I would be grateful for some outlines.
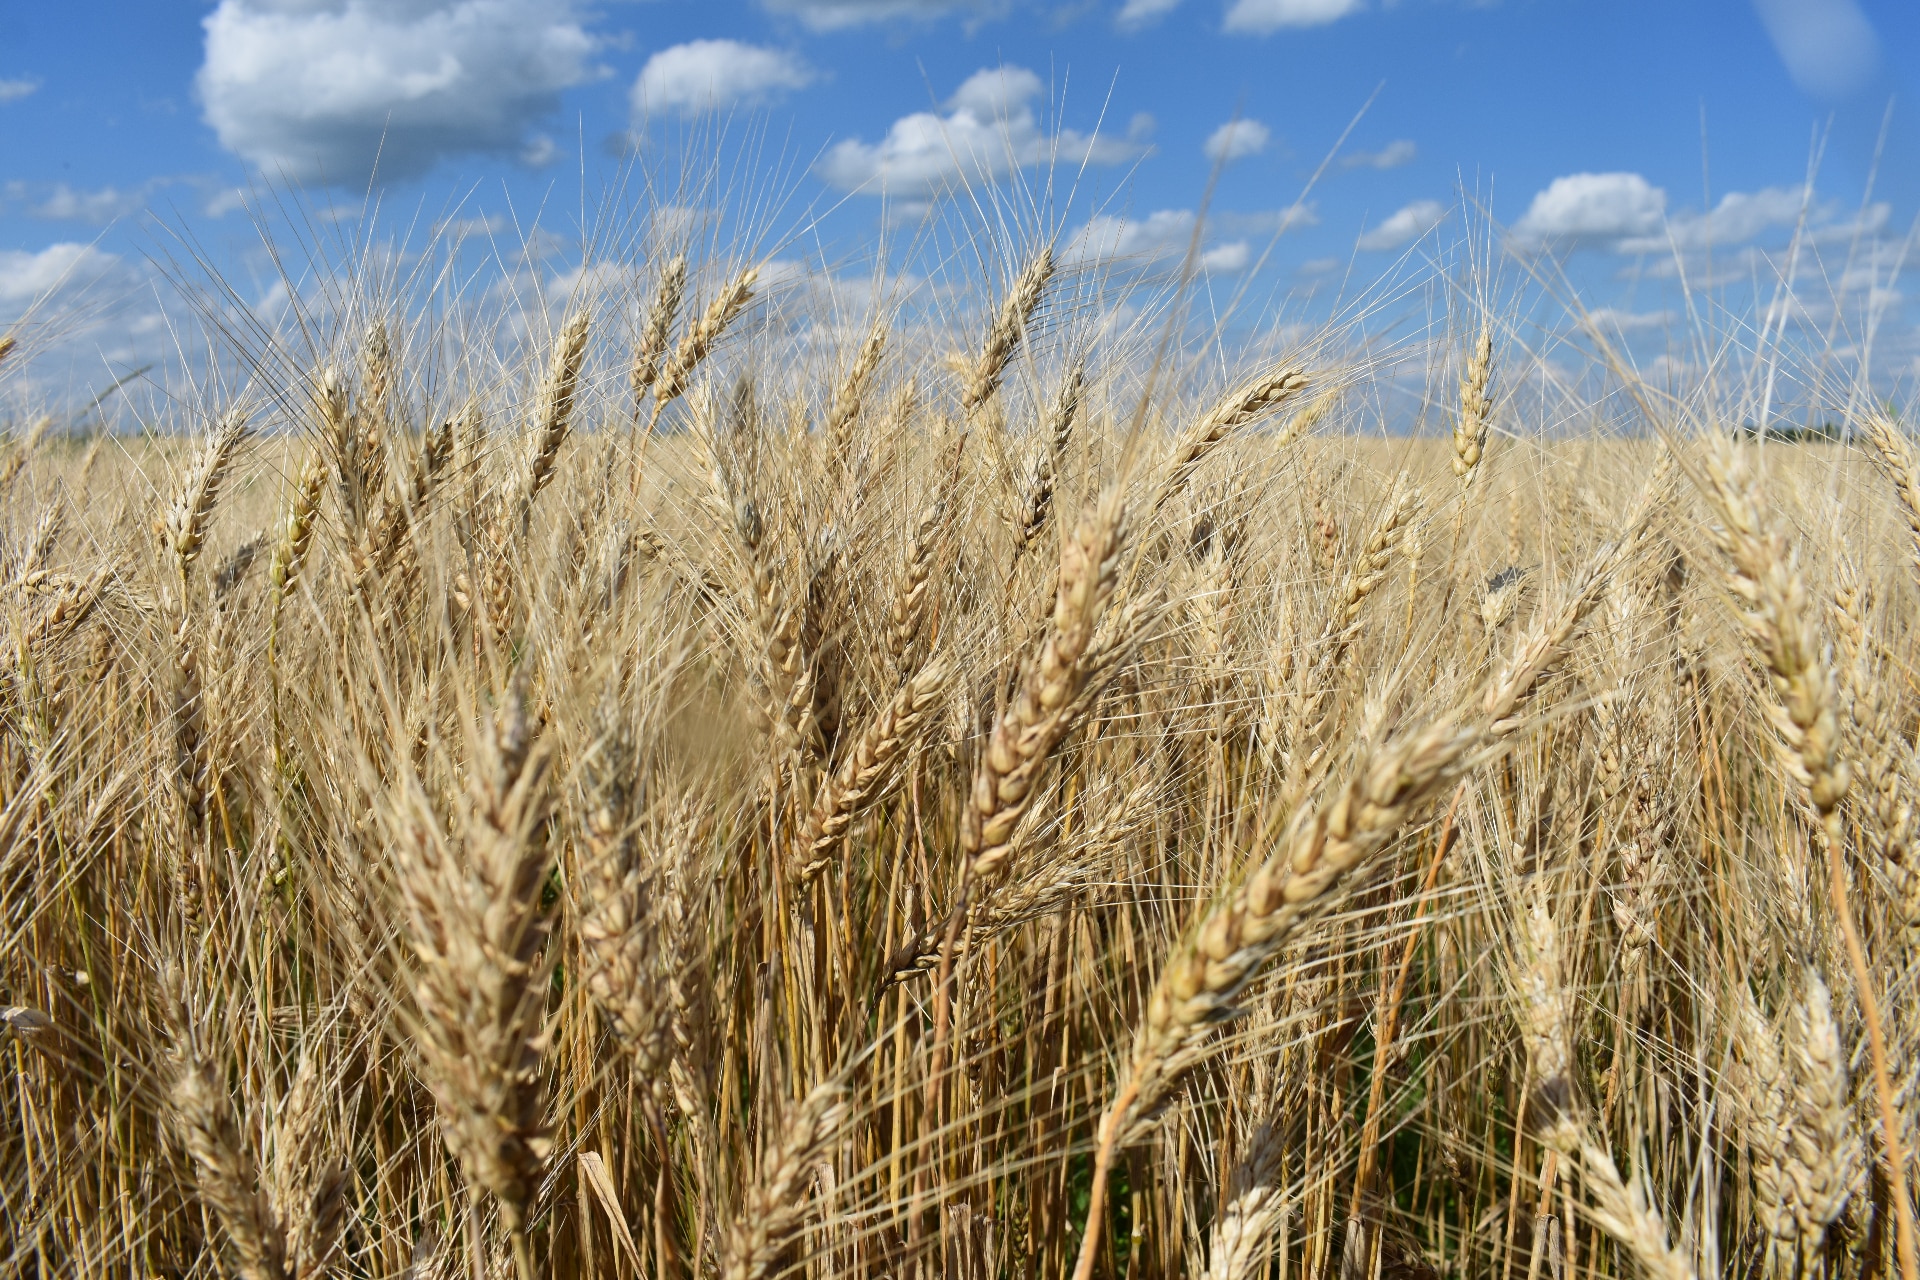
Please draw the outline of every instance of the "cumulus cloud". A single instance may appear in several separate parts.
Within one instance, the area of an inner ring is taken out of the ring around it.
[[[1156,22],[1179,5],[1180,0],[1127,0],[1114,19],[1117,25],[1126,30],[1136,30]]]
[[[994,180],[1020,168],[1054,162],[1067,166],[1117,164],[1142,154],[1152,117],[1136,116],[1126,138],[1089,136],[1070,129],[1048,134],[1036,114],[1034,102],[1045,93],[1041,79],[1030,70],[1011,65],[979,70],[965,81],[940,114],[920,111],[896,120],[884,138],[873,144],[850,138],[833,146],[816,166],[817,176],[836,188],[921,200],[959,183]]]
[[[1401,248],[1430,230],[1447,216],[1448,207],[1437,200],[1426,199],[1412,202],[1395,212],[1376,227],[1360,236],[1357,242],[1359,249],[1373,251],[1386,251]]]
[[[362,182],[377,163],[382,176],[401,179],[423,173],[442,157],[465,153],[514,154],[529,145],[529,126],[557,106],[559,91],[591,78],[594,43],[565,0],[224,0],[204,19],[205,55],[195,81],[206,119],[224,146],[271,174],[299,181]]]
[[[671,47],[651,55],[631,89],[631,103],[636,114],[671,109],[686,113],[763,103],[785,91],[804,88],[815,79],[813,70],[797,55],[778,49],[751,45],[728,39],[701,39]]]
[[[1183,259],[1192,242],[1196,214],[1190,210],[1159,210],[1142,219],[1103,215],[1094,217],[1069,240],[1065,256],[1071,261],[1084,263],[1117,258],[1149,263]],[[1244,270],[1251,258],[1251,250],[1245,239],[1203,246],[1199,266],[1208,272],[1229,273]]]
[[[1400,139],[1388,143],[1377,152],[1358,152],[1342,158],[1340,166],[1347,169],[1370,168],[1383,171],[1397,168],[1409,163],[1417,157],[1417,146],[1412,140]]]
[[[828,30],[891,20],[933,18],[958,10],[984,14],[1005,8],[1002,0],[762,0],[763,6],[772,12],[791,14],[816,30]]]
[[[1257,154],[1265,149],[1271,138],[1270,129],[1262,122],[1248,117],[1221,124],[1207,139],[1203,149],[1207,158],[1217,163],[1235,160]]]
[[[30,95],[40,87],[40,81],[30,78],[0,78],[0,105],[24,98]]]
[[[0,250],[0,302],[25,302],[45,294],[64,284],[85,282],[97,278],[118,262],[117,256],[85,244],[62,241],[36,253],[23,250]]]
[[[1873,26],[1855,0],[1754,0],[1755,8],[1792,80],[1805,92],[1821,98],[1842,98],[1870,83],[1879,67],[1879,41]]]
[[[1222,22],[1226,31],[1265,35],[1286,28],[1303,28],[1327,25],[1364,8],[1363,0],[1233,0]]]
[[[1527,241],[1574,245],[1648,236],[1663,227],[1667,195],[1637,173],[1614,172],[1606,173],[1578,173],[1557,178],[1533,197],[1528,209],[1512,229],[1517,237]]]

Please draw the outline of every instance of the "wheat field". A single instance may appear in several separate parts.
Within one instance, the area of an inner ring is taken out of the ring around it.
[[[1313,332],[1264,348],[1190,342],[1171,317],[1130,346],[1093,341],[1069,266],[1043,241],[1007,247],[937,326],[887,297],[820,317],[829,341],[783,348],[758,263],[657,252],[624,281],[554,304],[504,344],[378,291],[341,293],[293,336],[234,335],[249,376],[210,379],[142,433],[70,438],[23,422],[0,464],[6,654],[0,709],[1,1250],[17,1276],[299,1277],[1191,1277],[1299,1280],[1895,1277],[1913,1280],[1920,891],[1915,845],[1920,471],[1900,416],[1861,395],[1828,397],[1835,439],[1757,443],[1715,383],[1655,387],[1609,351],[1591,426],[1545,433],[1520,398],[1522,351],[1498,306],[1457,289],[1419,433],[1379,428],[1380,366]]]

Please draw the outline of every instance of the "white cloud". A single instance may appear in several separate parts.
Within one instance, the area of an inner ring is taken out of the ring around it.
[[[1201,269],[1215,273],[1235,273],[1245,269],[1251,258],[1250,246],[1246,241],[1240,240],[1214,246],[1203,251],[1200,261]]]
[[[0,250],[0,302],[19,302],[34,299],[66,283],[79,283],[98,277],[118,261],[117,257],[86,244],[63,242],[54,244],[37,253],[21,250]]]
[[[761,103],[784,91],[806,87],[816,76],[800,57],[779,49],[756,46],[728,39],[702,39],[670,47],[651,56],[632,87],[631,104],[636,114],[670,109],[688,113]]]
[[[15,78],[11,79],[0,79],[0,105],[24,98],[35,92],[40,86],[40,81],[30,78]]]
[[[60,183],[41,201],[30,209],[33,216],[49,220],[76,221],[96,225],[108,223],[136,212],[145,207],[149,197],[148,188],[125,191],[110,186],[94,191],[78,191],[65,183]]]
[[[1004,9],[1002,0],[762,0],[763,6],[772,12],[793,14],[815,30],[827,30],[899,19],[930,19],[957,10],[966,10],[981,14]]]
[[[1805,93],[1824,98],[1844,97],[1871,81],[1879,67],[1879,42],[1875,30],[1855,0],[1754,0],[1755,8],[1791,78]]]
[[[1658,256],[1746,244],[1772,230],[1797,226],[1805,214],[1807,237],[1817,243],[1877,230],[1877,207],[1864,210],[1858,218],[1839,218],[1836,206],[1815,200],[1804,186],[1770,187],[1751,192],[1729,192],[1709,211],[1685,210],[1668,214],[1666,193],[1635,173],[1584,173],[1558,177],[1536,196],[1512,230],[1520,242],[1571,247],[1598,245],[1619,253]]]
[[[1400,139],[1388,143],[1377,152],[1357,152],[1341,159],[1341,167],[1349,169],[1370,168],[1383,171],[1397,168],[1409,163],[1417,157],[1417,146],[1412,140]]]
[[[1395,212],[1377,226],[1359,237],[1357,244],[1361,250],[1383,251],[1401,248],[1430,230],[1447,216],[1448,207],[1437,200],[1426,199],[1412,202]]]
[[[1208,137],[1203,149],[1207,158],[1217,163],[1234,160],[1257,154],[1265,149],[1271,138],[1271,131],[1263,122],[1249,118],[1241,118],[1221,125]]]
[[[1070,239],[1064,254],[1069,261],[1087,263],[1119,258],[1151,263],[1183,259],[1192,244],[1196,214],[1189,210],[1159,210],[1140,220],[1102,214],[1093,218]],[[1251,249],[1244,239],[1202,247],[1199,266],[1210,272],[1230,273],[1244,270],[1251,258]]]
[[[1180,0],[1127,0],[1115,18],[1117,25],[1126,30],[1136,30],[1156,22],[1179,5]]]
[[[1020,168],[1053,162],[1070,167],[1123,163],[1141,154],[1152,125],[1151,116],[1136,116],[1126,138],[1089,136],[1069,129],[1047,134],[1032,105],[1045,88],[1035,73],[1015,65],[980,70],[965,81],[947,104],[945,113],[919,112],[897,119],[882,140],[870,144],[853,138],[832,147],[815,168],[819,178],[838,188],[922,200],[958,183],[994,180]]]
[[[1707,214],[1690,212],[1675,216],[1660,230],[1650,235],[1627,237],[1614,246],[1621,253],[1667,252],[1674,248],[1689,250],[1744,243],[1773,228],[1794,225],[1805,208],[1812,220],[1824,220],[1826,211],[1809,204],[1809,193],[1802,187],[1769,187],[1753,193],[1729,193]]]
[[[205,57],[195,81],[206,119],[226,147],[269,173],[303,181],[363,182],[377,161],[383,177],[404,178],[421,174],[444,156],[463,153],[515,153],[527,144],[530,124],[556,107],[558,93],[595,75],[588,62],[595,44],[564,0],[223,0],[205,19]]]
[[[244,189],[235,187],[227,187],[215,191],[206,201],[203,207],[204,215],[211,218],[222,218],[233,212],[244,210],[249,207],[250,199],[249,193]]]
[[[1612,241],[1650,235],[1663,227],[1666,194],[1637,173],[1614,172],[1610,173],[1581,173],[1558,177],[1532,199],[1529,208],[1513,228],[1515,235],[1525,241],[1571,244]]]
[[[1588,311],[1586,318],[1590,323],[1604,332],[1617,331],[1624,333],[1665,328],[1670,326],[1675,318],[1667,311],[1635,312],[1603,307]]]
[[[1224,17],[1223,27],[1228,31],[1265,35],[1284,28],[1301,28],[1327,25],[1364,8],[1363,0],[1233,0]]]

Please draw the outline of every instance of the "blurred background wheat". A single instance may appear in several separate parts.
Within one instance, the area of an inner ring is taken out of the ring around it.
[[[772,285],[759,260],[651,244],[503,342],[471,326],[487,297],[442,309],[342,264],[284,333],[212,329],[237,363],[138,437],[21,426],[0,465],[6,657],[0,700],[1,1239],[12,1274],[176,1276],[1038,1277],[1881,1277],[1917,1280],[1910,1199],[1920,1027],[1914,827],[1920,474],[1897,412],[1832,386],[1814,430],[1756,442],[1733,379],[1649,383],[1595,333],[1597,390],[1551,434],[1514,377],[1516,329],[1485,277],[1453,283],[1439,382],[1419,431],[1383,431],[1374,388],[1391,362],[1333,326],[1242,348],[1192,339],[1175,296],[1126,343],[1092,342],[1091,283],[1037,236],[985,253],[977,287],[924,306],[892,283],[858,306]],[[783,347],[778,309],[830,308],[836,342]]]

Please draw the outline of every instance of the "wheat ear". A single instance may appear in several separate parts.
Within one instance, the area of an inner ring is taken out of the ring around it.
[[[638,764],[630,734],[622,727],[612,727],[603,715],[598,739],[583,765],[586,788],[586,809],[580,830],[582,854],[577,884],[582,901],[578,933],[592,964],[584,979],[589,993],[607,1017],[625,1050],[636,1057],[640,1076],[653,1078],[663,1069],[671,1039],[650,969],[653,901],[659,887],[639,862],[633,787]]]
[[[1108,488],[1063,546],[1053,623],[1038,653],[1027,661],[1016,697],[997,723],[976,767],[961,823],[961,845],[967,856],[966,879],[990,880],[1001,873],[1011,852],[1011,839],[1059,742],[1072,730],[1077,699],[1088,673],[1085,659],[1101,614],[1113,591],[1124,534],[1125,503],[1118,488]]]
[[[1157,516],[1169,501],[1184,488],[1196,469],[1235,429],[1251,423],[1269,411],[1296,398],[1309,384],[1309,377],[1299,369],[1285,368],[1259,376],[1230,392],[1182,432],[1175,442],[1174,452],[1150,507],[1150,516]]]
[[[1478,475],[1489,429],[1492,410],[1490,387],[1492,375],[1492,336],[1490,327],[1483,322],[1460,384],[1460,402],[1458,418],[1452,435],[1454,472],[1466,487],[1472,486]]]
[[[1297,791],[1308,786],[1323,761],[1332,718],[1336,679],[1357,634],[1357,621],[1367,600],[1384,581],[1393,556],[1418,510],[1420,493],[1403,470],[1398,476],[1387,507],[1371,529],[1359,558],[1349,569],[1307,663],[1298,667],[1300,681],[1288,744],[1289,768]]]
[[[1518,935],[1521,950],[1512,977],[1517,1017],[1528,1056],[1532,1089],[1527,1105],[1529,1117],[1541,1142],[1562,1156],[1579,1162],[1590,1201],[1589,1213],[1599,1228],[1625,1248],[1652,1280],[1699,1280],[1693,1262],[1670,1243],[1666,1227],[1639,1177],[1629,1186],[1610,1154],[1591,1137],[1576,1090],[1570,1035],[1571,1007],[1562,975],[1562,958],[1558,932],[1544,891],[1531,894]]]
[[[1905,433],[1889,415],[1875,412],[1866,416],[1863,429],[1874,450],[1878,468],[1892,485],[1907,526],[1910,543],[1908,553],[1916,572],[1920,574],[1920,471]]]
[[[918,645],[927,608],[930,585],[940,535],[945,523],[946,500],[937,498],[923,509],[916,523],[906,558],[899,569],[887,629],[888,650],[897,664],[904,667]]]
[[[664,406],[685,392],[692,374],[751,300],[759,274],[757,266],[741,270],[712,300],[704,313],[685,332],[680,343],[664,364],[652,388],[654,397],[652,420],[656,423]]]
[[[1487,687],[1479,708],[1463,708],[1386,742],[1363,757],[1329,803],[1299,807],[1285,834],[1245,883],[1215,904],[1197,930],[1174,949],[1157,981],[1136,1037],[1127,1078],[1112,1099],[1101,1122],[1088,1219],[1073,1280],[1088,1280],[1098,1251],[1107,1173],[1117,1146],[1168,1101],[1203,1055],[1212,1028],[1238,1015],[1233,1000],[1292,937],[1330,906],[1346,877],[1391,842],[1418,807],[1467,769],[1480,752],[1515,730],[1520,705],[1556,665],[1632,539],[1601,549],[1562,607],[1545,615]],[[1630,531],[1643,526],[1650,503],[1644,493]]]
[[[571,427],[580,372],[589,330],[590,313],[583,309],[570,316],[556,339],[540,400],[540,413],[531,454],[528,459],[524,490],[520,502],[520,513],[523,524],[531,504],[552,480],[558,455]]]
[[[891,700],[879,708],[836,771],[819,790],[806,825],[798,878],[804,884],[826,869],[853,819],[883,800],[898,781],[898,764],[917,741],[949,674],[942,658],[935,657],[903,684]]]
[[[661,361],[666,355],[673,325],[683,298],[688,272],[688,261],[685,254],[677,254],[663,268],[646,323],[634,348],[630,370],[630,383],[636,418],[649,392],[659,377]]]
[[[293,498],[280,539],[275,548],[269,572],[268,662],[274,664],[281,618],[285,599],[297,586],[311,544],[315,521],[326,479],[326,468],[318,454],[309,454],[295,483]]]
[[[317,1057],[310,1051],[302,1054],[291,1089],[282,1102],[274,1133],[274,1204],[285,1231],[287,1260],[293,1280],[319,1280],[330,1272],[339,1252],[346,1219],[346,1166],[328,1154],[325,1143],[325,1117],[327,1092],[321,1079]]]
[[[1721,436],[1713,441],[1704,468],[1706,493],[1721,521],[1714,534],[1729,562],[1729,582],[1742,624],[1767,670],[1774,696],[1765,709],[1781,741],[1783,766],[1804,788],[1819,819],[1833,908],[1844,939],[1861,1011],[1867,1024],[1877,1103],[1880,1111],[1883,1161],[1895,1212],[1897,1252],[1903,1280],[1920,1280],[1920,1265],[1906,1175],[1905,1143],[1895,1103],[1884,1030],[1870,965],[1850,906],[1839,807],[1849,787],[1849,770],[1840,755],[1834,681],[1792,553],[1785,540],[1768,526],[1764,500],[1731,441]]]
[[[723,1275],[726,1280],[762,1280],[770,1271],[805,1216],[809,1202],[807,1183],[815,1166],[827,1155],[849,1113],[841,1088],[825,1084],[813,1090],[789,1115],[778,1142],[768,1148],[732,1224]]]
[[[227,471],[247,431],[245,414],[237,411],[224,416],[193,459],[170,506],[165,525],[165,541],[175,563],[176,575],[184,598],[191,571],[202,550],[208,524]]]
[[[962,408],[969,417],[988,401],[998,389],[1014,351],[1024,336],[1058,264],[1053,249],[1047,245],[1030,258],[1010,287],[976,357],[963,365]]]
[[[877,319],[862,345],[852,365],[838,387],[828,411],[824,433],[834,465],[844,465],[852,450],[852,430],[861,412],[869,385],[880,361],[888,334],[888,327],[884,319]]]
[[[365,590],[377,576],[390,572],[397,563],[402,563],[419,519],[424,515],[439,478],[451,463],[454,450],[454,424],[450,418],[425,434],[405,488],[396,501],[386,504],[378,519],[371,523],[360,550],[355,554],[356,587]]]
[[[182,1064],[168,1096],[174,1128],[194,1161],[200,1194],[220,1222],[230,1243],[237,1271],[244,1280],[286,1280],[286,1235],[262,1186],[255,1160],[245,1145],[225,1085],[212,1063],[195,1057]]]
[[[442,1131],[475,1196],[489,1192],[496,1200],[524,1280],[532,1280],[524,1226],[549,1146],[542,1124],[541,1060],[548,959],[543,955],[548,925],[540,903],[548,862],[544,836],[550,754],[534,740],[522,690],[515,685],[497,716],[482,718],[463,815],[463,849],[452,846],[439,831],[430,800],[415,780],[397,800],[404,820],[400,884],[415,961],[409,971],[415,1005],[411,1041],[439,1110]]]

